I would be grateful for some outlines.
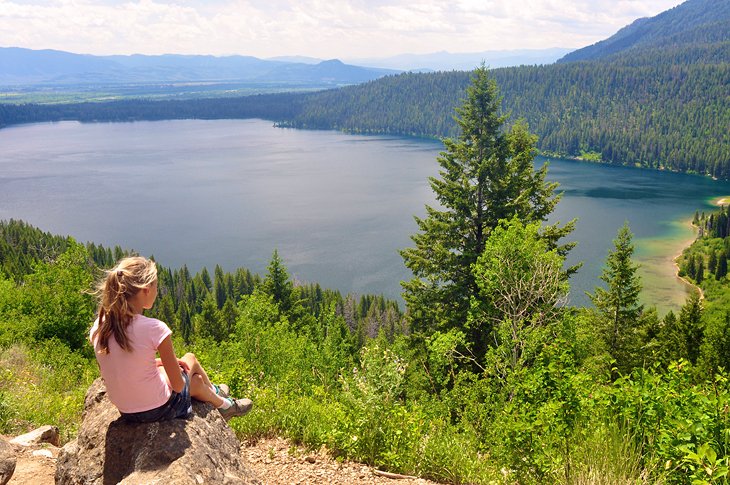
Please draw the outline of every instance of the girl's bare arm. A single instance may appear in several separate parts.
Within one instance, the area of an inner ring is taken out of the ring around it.
[[[157,349],[171,386],[175,392],[181,392],[184,387],[184,381],[181,372],[179,362],[175,354],[171,339],[171,336],[167,336],[160,344]]]

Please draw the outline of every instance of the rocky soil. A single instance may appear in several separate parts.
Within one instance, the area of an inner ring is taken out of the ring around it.
[[[428,485],[436,483],[427,480],[414,478],[390,478],[380,475],[378,470],[358,463],[340,462],[329,456],[325,451],[309,452],[280,438],[269,438],[250,444],[246,444],[242,449],[243,460],[255,473],[263,484],[279,485],[312,484],[350,485],[358,484],[369,485]],[[17,447],[17,462],[15,472],[8,485],[54,485],[55,467],[59,449],[51,445],[44,444],[30,447]],[[1,437],[9,440],[11,437]]]

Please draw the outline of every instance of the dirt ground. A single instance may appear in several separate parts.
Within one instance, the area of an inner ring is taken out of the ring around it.
[[[328,484],[333,485],[379,485],[383,484],[396,485],[428,485],[436,483],[427,480],[410,477],[391,477],[373,468],[357,463],[337,461],[322,451],[313,453],[292,445],[282,438],[269,438],[242,447],[242,457],[264,484],[280,485]],[[59,449],[48,445],[26,448],[18,447],[16,470],[8,485],[49,485],[54,484],[55,467]]]

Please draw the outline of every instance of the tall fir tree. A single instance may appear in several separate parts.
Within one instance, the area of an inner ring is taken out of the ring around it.
[[[606,288],[596,287],[594,294],[588,294],[596,309],[596,329],[599,336],[604,340],[609,353],[615,360],[619,370],[626,371],[631,368],[634,352],[644,306],[639,303],[639,297],[642,287],[640,279],[636,272],[639,266],[631,260],[634,250],[631,230],[626,222],[618,232],[617,237],[614,241],[614,249],[610,250],[600,279],[606,284]]]
[[[223,308],[223,306],[228,298],[228,291],[227,286],[224,280],[224,274],[222,268],[218,265],[216,265],[214,272],[213,292],[214,294],[217,307],[219,310]]]
[[[416,246],[401,251],[405,264],[414,273],[414,278],[402,284],[412,330],[426,333],[465,327],[471,299],[480,293],[471,268],[477,260],[492,229],[503,219],[518,218],[526,222],[544,221],[560,198],[553,193],[558,184],[545,182],[547,165],[536,171],[533,165],[536,137],[530,134],[525,123],[519,121],[510,128],[504,129],[508,117],[501,113],[501,99],[496,83],[483,65],[476,70],[462,106],[456,109],[458,123],[461,133],[457,139],[444,139],[445,151],[439,156],[440,176],[428,179],[440,207],[426,207],[427,217],[416,219],[420,232],[411,237]],[[563,227],[556,225],[546,227],[543,234],[554,248],[558,239],[573,229],[571,223]],[[471,343],[482,339],[480,334],[490,329],[472,329]],[[565,253],[567,246],[560,249]]]
[[[708,260],[708,273],[713,274],[715,274],[718,262],[718,259],[717,252],[713,250],[710,250],[710,252]]]
[[[695,261],[696,265],[695,274],[695,280],[697,284],[701,284],[704,280],[704,258],[702,254],[699,254]]]
[[[696,363],[699,357],[701,344],[703,340],[704,330],[702,319],[703,308],[699,292],[693,292],[688,298],[685,304],[681,309],[678,321],[678,330],[681,336],[681,346],[682,352],[680,356],[687,359],[692,363]]]
[[[720,252],[718,260],[716,269],[715,276],[718,281],[722,279],[726,276],[728,272],[728,268],[726,256],[724,252]]]
[[[293,284],[290,280],[288,272],[281,259],[277,250],[274,250],[271,260],[267,268],[268,272],[264,279],[262,287],[265,292],[273,297],[275,302],[279,305],[280,310],[285,313],[291,309],[294,303],[292,299],[293,288]]]

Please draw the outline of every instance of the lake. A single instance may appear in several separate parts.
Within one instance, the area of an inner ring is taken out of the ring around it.
[[[398,299],[401,281],[410,277],[397,250],[412,245],[409,236],[418,230],[412,216],[425,214],[424,204],[435,204],[427,178],[438,173],[436,158],[443,145],[436,141],[388,136],[360,136],[328,131],[309,131],[277,128],[263,120],[170,121],[85,124],[69,122],[17,126],[0,130],[0,219],[22,219],[48,232],[71,235],[78,240],[132,248],[145,255],[153,255],[163,265],[175,268],[186,264],[193,272],[220,264],[227,272],[241,266],[262,274],[276,247],[294,278],[347,292],[381,294]],[[712,211],[712,198],[730,194],[730,184],[702,177],[638,169],[610,167],[573,161],[551,160],[548,179],[560,182],[564,196],[551,220],[566,221],[578,217],[578,226],[569,239],[579,241],[569,260],[585,264],[572,281],[571,303],[586,304],[585,291],[595,287],[608,251],[619,227],[627,220],[636,237],[637,255],[645,285],[644,301],[658,305],[661,311],[678,307],[684,300],[683,285],[674,278],[670,260],[693,235],[687,222],[697,210]]]

